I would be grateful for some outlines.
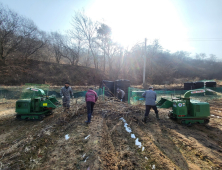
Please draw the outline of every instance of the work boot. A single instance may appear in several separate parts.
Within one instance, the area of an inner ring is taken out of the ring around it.
[[[89,124],[91,122],[85,121],[86,124]]]
[[[158,113],[157,115],[156,113],[156,119],[159,120],[160,120]]]
[[[148,116],[146,116],[141,120],[145,123],[147,123],[148,119]]]
[[[91,114],[88,114],[88,121],[84,122],[88,124],[91,122]]]

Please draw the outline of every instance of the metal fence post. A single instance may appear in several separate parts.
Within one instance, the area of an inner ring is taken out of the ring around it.
[[[104,100],[105,88],[104,86],[103,89],[103,100]]]
[[[130,104],[130,87],[128,87],[128,104]]]

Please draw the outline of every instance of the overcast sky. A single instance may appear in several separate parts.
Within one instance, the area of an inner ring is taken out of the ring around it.
[[[79,10],[84,8],[86,14],[92,18],[93,20],[102,21],[109,25],[112,29],[114,41],[117,41],[126,47],[138,42],[142,42],[146,37],[150,42],[155,38],[159,40],[164,49],[167,49],[173,52],[181,50],[188,51],[193,54],[198,53],[215,54],[218,58],[222,59],[222,0],[0,0],[2,4],[7,6],[20,14],[33,20],[40,29],[46,31],[57,31],[64,32],[69,29],[71,29],[71,21],[75,11]]]

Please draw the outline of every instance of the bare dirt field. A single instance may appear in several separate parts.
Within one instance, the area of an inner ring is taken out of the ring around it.
[[[194,170],[202,169],[206,170],[215,169],[222,169],[222,100],[215,100],[210,102],[211,110],[211,114],[210,123],[206,125],[194,125],[191,127],[183,126],[168,118],[168,109],[159,109],[161,121],[157,121],[152,110],[150,114],[151,121],[145,124],[141,121],[145,111],[145,107],[140,105],[135,106],[106,99],[105,101],[99,100],[95,107],[91,124],[87,125],[84,122],[87,116],[85,104],[72,105],[70,113],[64,113],[62,108],[55,109],[53,115],[47,117],[42,121],[23,121],[15,120],[14,104],[0,103],[0,169],[8,170],[17,169],[42,169],[71,170],[75,169],[96,170],[120,169],[124,170],[151,169],[161,169],[165,170],[169,169]]]

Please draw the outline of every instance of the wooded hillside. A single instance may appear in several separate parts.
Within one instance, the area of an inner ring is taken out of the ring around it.
[[[129,79],[132,84],[141,84],[143,75],[144,56],[146,60],[146,82],[150,84],[156,84],[173,83],[175,78],[187,78],[191,79],[197,77],[201,79],[221,79],[222,64],[213,53],[208,56],[204,53],[197,54],[193,56],[187,51],[170,52],[162,47],[158,40],[154,40],[145,46],[144,42],[137,43],[132,48],[124,48],[112,39],[112,30],[110,26],[93,20],[81,11],[74,12],[72,23],[72,30],[67,30],[65,35],[58,32],[45,32],[38,29],[34,22],[5,7],[0,4],[0,59],[1,73],[0,77],[2,82],[9,85],[20,84],[27,82],[39,83],[50,82],[54,84],[60,83],[61,78],[77,84],[85,85],[88,74],[96,77],[95,83],[103,76],[95,75],[102,71],[104,76],[109,80],[124,79]],[[74,75],[82,76],[78,80]],[[79,71],[84,70],[89,67],[88,71]],[[44,76],[49,74],[50,77]],[[38,63],[37,65],[32,63]],[[67,75],[72,73],[73,75]],[[38,64],[39,70],[37,68]]]

